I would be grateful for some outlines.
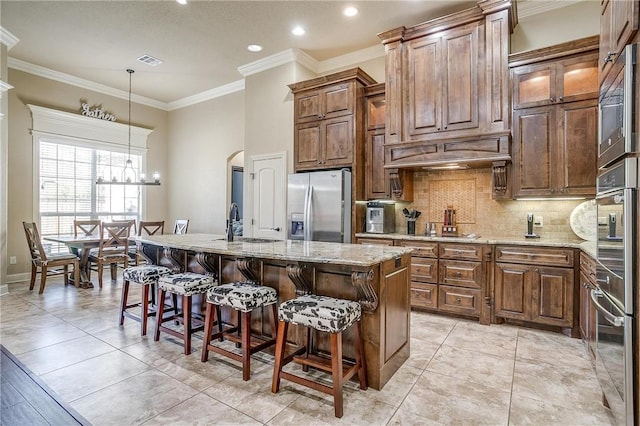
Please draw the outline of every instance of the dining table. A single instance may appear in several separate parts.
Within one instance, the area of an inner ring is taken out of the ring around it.
[[[78,236],[68,235],[52,235],[50,236],[43,236],[43,239],[49,241],[64,244],[68,247],[70,251],[79,257],[80,281],[76,287],[85,288],[93,288],[93,284],[90,279],[90,267],[89,256],[92,248],[96,248],[99,246],[101,239],[98,235],[82,235]]]

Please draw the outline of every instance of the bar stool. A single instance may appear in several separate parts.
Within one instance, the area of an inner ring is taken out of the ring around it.
[[[277,293],[275,289],[251,282],[235,282],[210,288],[207,294],[207,304],[205,320],[204,339],[201,361],[205,363],[208,359],[208,352],[213,351],[242,363],[243,381],[250,380],[250,358],[252,354],[275,344],[276,340]],[[251,312],[264,306],[271,306],[271,315],[270,322],[272,335],[270,339],[265,339],[255,336],[252,340],[251,329]],[[223,329],[219,306],[226,306],[235,310],[238,314],[238,326]],[[218,339],[222,342],[225,338],[241,345],[242,355],[211,344],[211,340]],[[213,325],[216,319],[220,330],[212,336]],[[240,337],[235,333],[240,332]]]
[[[361,308],[358,302],[310,294],[289,300],[281,304],[278,310],[279,322],[278,326],[273,379],[272,384],[272,393],[278,393],[281,378],[285,379],[334,396],[334,415],[339,418],[343,416],[343,384],[356,373],[358,373],[360,389],[367,390],[366,366],[361,329]],[[310,366],[332,374],[332,387],[282,370],[283,366],[292,361],[302,365],[304,372]],[[309,337],[311,328],[321,332],[330,332],[331,354],[330,360],[310,354]],[[289,323],[307,327],[306,340],[305,345],[285,357],[285,349]],[[355,364],[351,366],[343,364],[342,351],[342,333],[353,325],[354,329]],[[304,352],[304,356],[298,355]]]
[[[126,268],[123,272],[123,282],[121,299],[119,317],[119,325],[123,325],[125,316],[135,320],[141,323],[141,335],[144,336],[147,332],[147,317],[156,315],[156,309],[151,309],[149,302],[150,288],[152,288],[151,296],[154,295],[155,288],[160,277],[171,274],[171,269],[162,266],[152,265],[140,265]],[[141,301],[137,303],[128,304],[129,284],[132,283],[141,284]],[[140,315],[128,311],[128,309],[140,307]],[[174,302],[174,313],[177,308]]]
[[[161,330],[176,337],[182,338],[184,343],[184,353],[188,356],[191,352],[191,335],[204,329],[204,324],[199,321],[198,325],[194,327],[192,323],[192,296],[206,293],[208,289],[212,287],[216,281],[210,276],[187,272],[174,274],[166,275],[159,278],[158,283],[159,291],[158,298],[159,302],[156,317],[156,323],[154,340],[158,342]],[[164,310],[164,302],[167,291],[168,292],[182,297],[182,312],[166,317],[163,316]],[[163,325],[163,323],[174,320],[182,322],[184,328],[182,332],[170,328]]]

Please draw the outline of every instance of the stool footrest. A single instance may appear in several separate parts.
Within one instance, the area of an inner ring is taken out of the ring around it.
[[[275,344],[276,338],[257,336],[253,334],[250,337],[250,354],[254,353],[274,344]],[[235,332],[237,331],[237,327],[233,327],[225,330],[221,333],[220,332],[212,334],[211,340],[218,340],[221,338],[223,338],[234,343],[242,343],[242,336],[238,336]],[[209,349],[216,351],[215,350],[210,348],[217,348],[213,345],[209,345]]]
[[[333,387],[331,386],[325,385],[316,381],[310,380],[294,374],[283,371],[280,372],[280,377],[296,383],[327,394],[333,395]]]
[[[308,356],[294,356],[292,361],[298,364],[304,365],[324,371],[328,373],[332,373],[332,368],[331,359],[324,358],[310,353]],[[356,374],[358,370],[358,364],[351,364],[342,362],[343,378],[344,381],[348,380]]]

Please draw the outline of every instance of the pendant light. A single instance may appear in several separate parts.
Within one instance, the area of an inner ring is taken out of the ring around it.
[[[128,109],[128,149],[127,158],[124,169],[122,171],[120,181],[114,175],[111,180],[104,180],[103,177],[98,177],[96,184],[125,185],[160,185],[160,176],[158,172],[154,172],[152,181],[146,181],[144,174],[140,174],[140,179],[138,179],[137,174],[133,167],[131,157],[131,94],[132,92],[131,87],[132,75],[135,71],[131,68],[126,70],[129,75]]]

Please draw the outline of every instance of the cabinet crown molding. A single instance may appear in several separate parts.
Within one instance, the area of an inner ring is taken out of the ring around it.
[[[311,89],[325,85],[328,83],[338,83],[342,81],[352,80],[355,79],[365,86],[377,84],[376,80],[369,76],[366,72],[359,68],[355,68],[343,71],[300,82],[289,84],[288,86],[294,94],[304,90]]]

